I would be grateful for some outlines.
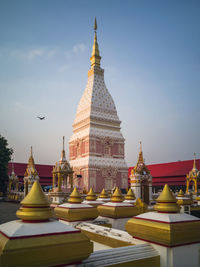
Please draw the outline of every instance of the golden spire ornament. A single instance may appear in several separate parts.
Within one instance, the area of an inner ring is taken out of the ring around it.
[[[178,194],[178,197],[184,197],[184,193],[181,188]]]
[[[94,66],[100,67],[100,63],[101,57],[100,58],[99,48],[97,40],[97,25],[96,18],[95,16],[94,27],[94,31],[95,33],[93,46],[92,50],[92,54],[90,59],[91,63],[91,67],[96,67]]]
[[[135,196],[131,188],[129,188],[129,190],[126,195],[125,198],[127,200],[135,200]]]
[[[96,18],[95,16],[94,27],[94,31],[98,30],[97,29],[97,23]]]
[[[193,165],[193,169],[196,170],[196,153],[194,153],[194,160]]]
[[[109,198],[108,194],[107,193],[103,187],[103,190],[102,190],[100,195],[99,198]]]
[[[123,197],[119,188],[117,186],[111,198],[111,202],[123,202]]]
[[[31,167],[36,167],[33,165],[35,165],[33,156],[32,145],[31,147],[31,151],[30,156],[28,162],[28,166]]]
[[[157,199],[157,203],[154,207],[154,211],[155,210],[162,213],[175,213],[179,212],[180,209],[176,202],[176,199],[170,189],[168,185],[169,184],[165,184],[164,188],[160,195]]]
[[[40,184],[38,180],[36,180],[33,185],[30,191],[26,196],[21,202],[22,207],[21,205],[20,209],[16,212],[17,217],[21,219],[26,222],[31,222],[44,221],[49,220],[52,216],[52,212],[50,206],[50,204],[42,189]]]
[[[95,201],[97,197],[96,196],[95,192],[94,192],[92,187],[91,187],[87,195],[86,200],[91,201]]]
[[[64,146],[65,148],[65,138],[63,135],[63,147],[61,155],[61,158],[59,162],[62,163],[66,161],[65,150]]]
[[[142,143],[140,140],[140,150],[138,159],[138,163],[142,163],[143,165],[144,162],[142,148]]]
[[[77,204],[82,202],[81,196],[79,192],[75,186],[74,189],[70,196],[68,200],[69,203]]]

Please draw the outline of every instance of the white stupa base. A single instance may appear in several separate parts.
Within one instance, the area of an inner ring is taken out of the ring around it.
[[[122,218],[113,218],[101,216],[98,216],[97,220],[105,220],[110,224],[112,225],[112,228],[120,230],[124,230],[123,231],[125,230],[125,226],[126,222],[132,217]]]
[[[74,228],[81,223],[85,223],[83,222],[87,223],[91,223],[94,221],[92,220],[78,221],[68,221],[60,219],[59,218],[59,222],[60,222],[66,225],[70,226]]]
[[[200,244],[193,244],[182,246],[181,246],[170,248],[151,243],[152,247],[158,251],[160,258],[161,267],[179,267],[177,266],[186,267],[190,266],[195,267],[199,267],[199,252]]]

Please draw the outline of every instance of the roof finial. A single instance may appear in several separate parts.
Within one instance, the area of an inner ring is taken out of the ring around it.
[[[92,54],[90,59],[91,63],[91,67],[98,66],[96,67],[100,67],[100,62],[101,58],[100,56],[99,49],[97,41],[97,35],[96,30],[97,32],[97,27],[96,16],[95,18],[94,25],[94,29],[95,33],[93,46],[92,50]]]
[[[14,169],[13,156],[11,160],[12,162],[12,173],[11,171],[12,175],[14,173]]]
[[[97,23],[96,18],[95,16],[94,26],[94,30],[96,33],[97,27]]]
[[[196,153],[194,151],[194,156],[193,169],[196,169]]]
[[[63,135],[63,149],[64,151],[64,146],[65,138]]]
[[[138,163],[139,163],[143,164],[144,162],[142,150],[142,143],[140,140],[139,145],[140,143],[140,149],[138,159]]]
[[[65,147],[65,138],[63,135],[63,147],[61,155],[61,159],[60,159],[59,163],[64,163],[66,161],[65,150],[64,145]]]
[[[35,168],[34,163],[35,165],[33,157],[33,152],[32,147],[31,145],[31,149],[30,153],[31,151],[30,156],[28,162],[28,166],[34,168]]]

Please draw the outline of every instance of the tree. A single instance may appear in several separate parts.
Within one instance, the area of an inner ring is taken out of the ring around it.
[[[8,143],[6,139],[2,136],[0,134],[0,192],[6,193],[5,192],[7,191],[8,177],[8,163],[11,159],[12,153],[13,153],[13,149],[12,148],[8,148]]]

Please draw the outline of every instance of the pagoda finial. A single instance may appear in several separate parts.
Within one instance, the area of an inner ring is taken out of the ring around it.
[[[61,159],[60,159],[59,163],[62,163],[66,161],[65,150],[64,148],[65,144],[65,138],[63,135],[63,147],[61,155]]]
[[[157,203],[154,207],[154,211],[155,210],[162,213],[162,212],[167,213],[175,213],[179,212],[180,209],[176,202],[176,199],[170,189],[168,185],[169,184],[165,184],[164,188],[160,195],[157,199]]]
[[[139,145],[140,143],[140,149],[138,159],[138,163],[144,163],[143,155],[142,150],[142,143],[140,140]]]
[[[32,145],[31,147],[30,156],[28,162],[28,166],[34,168],[35,168],[34,157],[33,159],[33,154]]]
[[[96,18],[95,16],[94,27],[94,31],[98,30],[97,29],[97,23]]]
[[[69,203],[73,203],[77,204],[82,202],[81,196],[79,192],[75,186],[74,189],[70,196],[68,200]]]
[[[135,200],[136,199],[134,194],[131,188],[129,188],[129,190],[125,197],[126,200]]]
[[[99,198],[109,198],[108,194],[107,193],[104,188],[103,189],[100,194]]]
[[[194,151],[194,156],[193,169],[196,169],[196,153]]]
[[[123,197],[121,192],[119,188],[117,186],[116,188],[113,194],[112,193],[111,202],[122,202],[123,201]]]
[[[97,39],[97,32],[96,34],[97,28],[97,23],[96,18],[95,16],[94,27],[94,31],[95,33],[93,46],[92,50],[92,54],[90,59],[91,63],[91,67],[98,66],[96,67],[100,67],[100,62],[101,58],[100,56],[98,44]]]
[[[16,212],[17,217],[18,217],[24,221],[28,222],[43,221],[49,220],[52,216],[52,212],[50,206],[50,204],[42,189],[40,184],[38,180],[36,181],[35,181],[30,191],[25,198],[21,201],[21,205],[20,209]]]
[[[64,151],[64,146],[65,138],[63,135],[63,149]]]
[[[91,186],[90,190],[87,195],[86,200],[91,201],[95,201],[97,197],[96,196],[95,192],[94,192],[92,187]]]
[[[12,162],[12,172],[10,173],[14,174],[14,169],[13,156],[11,160]]]

